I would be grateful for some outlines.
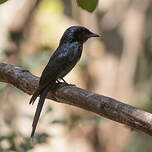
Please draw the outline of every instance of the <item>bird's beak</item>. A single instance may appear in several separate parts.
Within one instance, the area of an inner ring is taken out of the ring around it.
[[[89,35],[89,39],[91,37],[100,37],[100,36],[94,33],[90,33]]]

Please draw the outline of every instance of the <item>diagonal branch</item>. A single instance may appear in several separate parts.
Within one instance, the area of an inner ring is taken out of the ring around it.
[[[152,114],[139,109],[129,105],[123,103],[109,97],[108,97],[101,95],[73,86],[64,86],[60,85],[56,90],[53,95],[50,90],[50,93],[49,91],[47,98],[55,100],[57,102],[63,103],[79,107],[95,113],[102,116],[107,118],[127,125],[132,128],[137,129],[146,133],[150,135],[152,135]],[[39,78],[33,75],[29,72],[28,71],[16,66],[10,65],[11,64],[0,63],[0,82],[10,83],[11,84],[26,93],[32,95],[35,90],[38,86]]]

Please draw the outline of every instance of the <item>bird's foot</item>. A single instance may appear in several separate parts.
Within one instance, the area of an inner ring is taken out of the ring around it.
[[[68,86],[68,83],[62,82],[61,83],[58,79],[56,85],[59,86]]]
[[[68,84],[68,86],[77,86],[74,84]]]
[[[67,83],[62,77],[63,82],[59,82],[61,81],[57,80],[57,87],[58,85],[62,87],[69,86],[74,86],[76,85],[72,84]]]
[[[68,82],[66,82],[63,78],[59,78],[66,84],[68,84]]]

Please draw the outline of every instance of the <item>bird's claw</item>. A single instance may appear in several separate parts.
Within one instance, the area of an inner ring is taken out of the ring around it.
[[[70,86],[77,86],[74,84],[67,84]]]
[[[61,87],[70,86],[77,86],[74,84],[70,84],[65,81],[64,82],[60,82],[58,79],[56,84],[58,84],[56,85]]]

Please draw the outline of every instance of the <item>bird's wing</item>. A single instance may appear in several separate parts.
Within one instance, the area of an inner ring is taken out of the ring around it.
[[[73,47],[68,48],[66,47],[61,47],[63,48],[58,48],[56,52],[52,55],[47,65],[42,73],[40,80],[40,86],[43,86],[53,80],[57,80],[59,75],[60,75],[61,72],[65,70],[66,67],[70,64],[71,60],[75,54],[74,55]]]
[[[75,45],[71,45],[65,46],[67,45],[63,45],[57,49],[53,54],[50,59],[47,65],[43,71],[41,76],[40,78],[39,87],[34,93],[29,103],[32,104],[30,103],[34,104],[34,102],[36,99],[41,93],[51,82],[55,82],[58,78],[58,77],[62,71],[66,69],[67,65],[68,67],[77,55],[79,53],[77,52],[79,49],[79,45],[76,45],[76,48]],[[51,87],[50,88],[51,90]]]

